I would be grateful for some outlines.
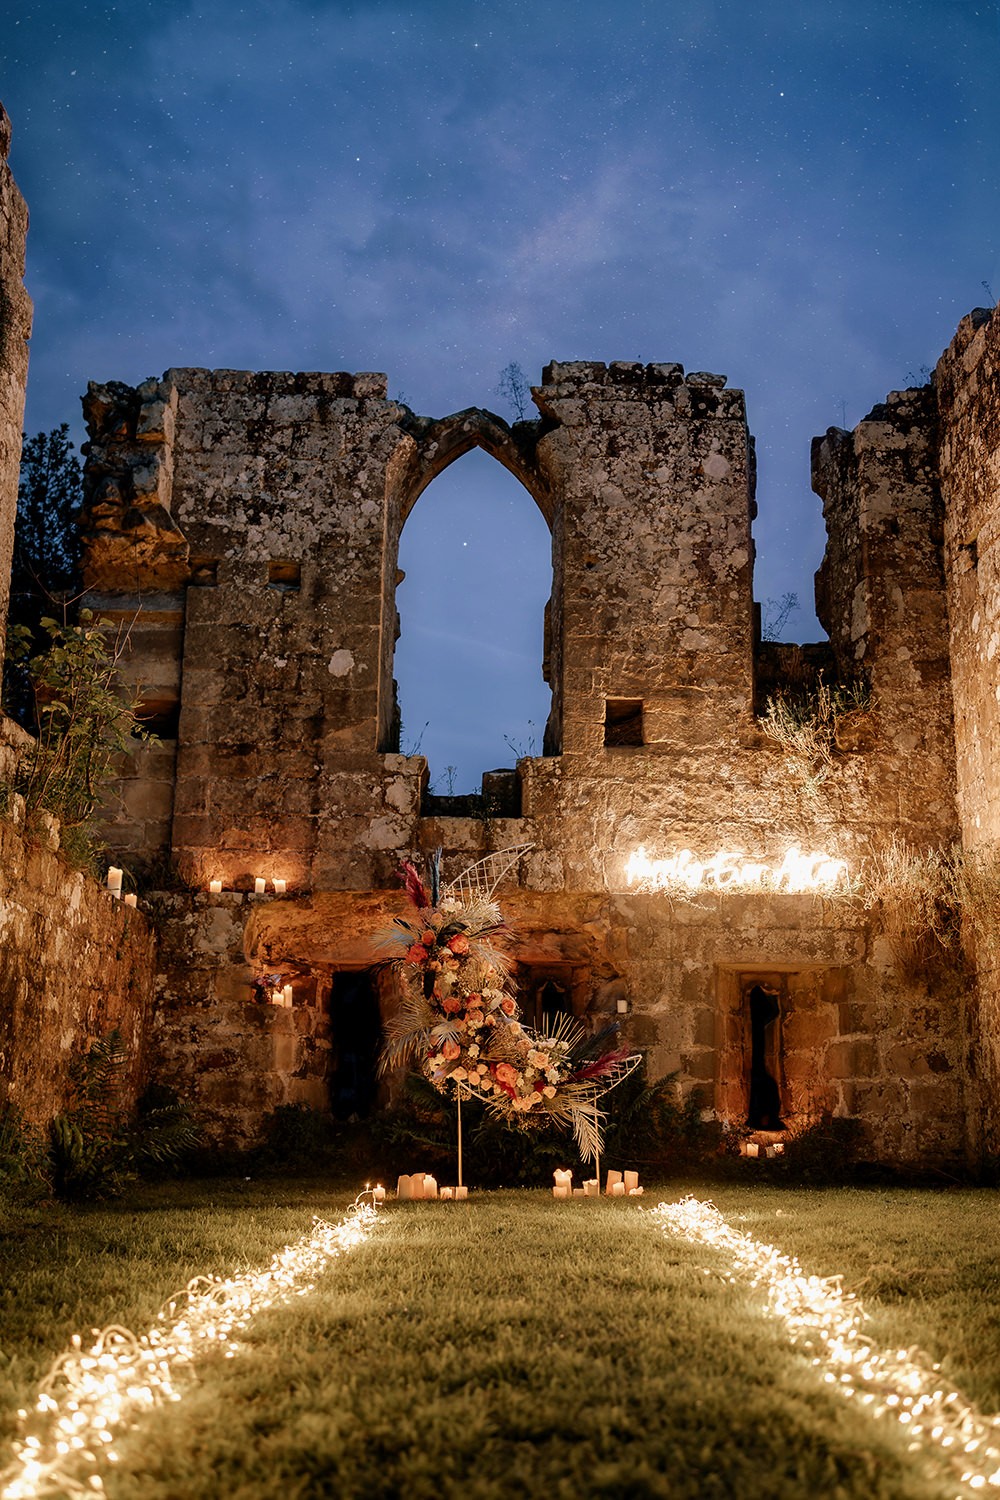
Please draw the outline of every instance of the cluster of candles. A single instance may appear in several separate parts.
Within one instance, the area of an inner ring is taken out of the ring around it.
[[[282,986],[274,988],[271,993],[270,1000],[271,1004],[288,1008],[293,1007],[293,987],[291,983],[284,983]]]
[[[108,868],[106,885],[107,890],[114,899],[123,899],[126,906],[133,908],[137,908],[137,895],[133,893],[128,893],[123,896],[122,889],[123,869],[112,866]]]
[[[409,1175],[400,1175],[397,1184],[397,1199],[401,1201],[439,1199],[445,1201],[465,1201],[468,1197],[468,1187],[461,1185],[455,1187],[445,1186],[439,1187],[436,1179],[431,1174],[417,1173]]]
[[[586,1179],[581,1187],[573,1187],[573,1171],[566,1169],[555,1169],[554,1174],[553,1198],[566,1199],[573,1197],[600,1197],[600,1185],[599,1178]],[[642,1196],[644,1190],[639,1184],[637,1172],[609,1170],[606,1177],[605,1195],[615,1197],[635,1197]]]
[[[287,882],[285,878],[274,878],[271,883],[275,895],[285,895],[287,888]],[[257,876],[254,882],[254,894],[261,895],[266,893],[267,881],[264,876]],[[221,894],[223,890],[223,883],[221,878],[214,878],[209,881],[209,894]]]
[[[749,1141],[743,1143],[743,1154],[751,1158],[781,1156],[784,1152],[784,1145],[780,1142],[765,1144]]]

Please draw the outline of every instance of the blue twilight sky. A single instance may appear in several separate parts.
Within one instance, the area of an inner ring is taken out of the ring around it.
[[[14,122],[13,168],[31,209],[28,280],[36,308],[26,424],[30,433],[70,419],[79,435],[79,398],[89,378],[136,381],[174,365],[387,371],[391,392],[429,416],[479,404],[512,415],[494,389],[502,366],[517,360],[533,383],[549,358],[667,361],[723,372],[745,391],[759,452],[757,598],[800,595],[788,635],[815,639],[811,581],[824,545],[819,504],[809,491],[809,439],[833,423],[852,425],[890,389],[921,382],[965,312],[1000,293],[1000,17],[996,0],[569,0],[560,6],[515,0],[120,0],[2,0],[0,93]],[[545,530],[525,493],[495,464],[477,452],[458,462],[424,494],[404,532],[403,634],[397,658],[407,745],[428,753],[438,791],[471,789],[480,772],[539,746],[548,700],[540,679],[541,610],[550,585]]]

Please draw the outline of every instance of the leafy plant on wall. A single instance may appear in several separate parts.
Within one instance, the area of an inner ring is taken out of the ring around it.
[[[61,623],[47,616],[39,624],[48,642],[43,650],[31,655],[32,637],[29,627],[16,625],[9,631],[8,650],[15,660],[24,664],[31,692],[38,737],[20,758],[11,789],[24,798],[29,826],[44,811],[59,819],[62,846],[68,858],[85,867],[93,861],[95,819],[114,779],[120,774],[122,759],[138,739],[150,738],[138,716],[141,700],[123,678],[121,667],[128,635],[109,636],[92,612],[83,609],[76,624]]]

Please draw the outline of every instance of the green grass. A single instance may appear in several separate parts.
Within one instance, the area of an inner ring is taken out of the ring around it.
[[[111,1500],[245,1500],[457,1496],[489,1500],[520,1491],[548,1497],[736,1497],[740,1500],[939,1500],[955,1490],[887,1424],[876,1423],[819,1382],[750,1289],[703,1271],[722,1266],[710,1253],[661,1234],[632,1203],[556,1203],[540,1192],[483,1193],[468,1205],[427,1204],[391,1206],[370,1242],[333,1264],[312,1293],[261,1315],[245,1337],[239,1359],[205,1361],[182,1402],[148,1417],[121,1445],[123,1462],[107,1483]],[[1,1399],[7,1422],[72,1332],[116,1320],[142,1331],[168,1293],[198,1272],[224,1273],[266,1263],[273,1251],[307,1230],[313,1214],[338,1218],[352,1193],[306,1184],[211,1183],[146,1189],[129,1208],[34,1210],[9,1223],[3,1237]],[[807,1270],[843,1274],[875,1316],[870,1332],[882,1343],[923,1346],[985,1409],[1000,1407],[1000,1341],[995,1306],[1000,1209],[989,1191],[895,1192],[715,1187],[710,1195],[733,1224],[798,1256]]]

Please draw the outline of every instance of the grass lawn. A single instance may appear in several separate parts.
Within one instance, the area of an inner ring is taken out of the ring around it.
[[[952,1496],[957,1487],[920,1454],[907,1453],[904,1436],[822,1385],[750,1288],[703,1272],[720,1266],[711,1253],[660,1233],[634,1204],[617,1201],[555,1203],[540,1192],[485,1193],[467,1204],[391,1205],[370,1241],[333,1264],[311,1293],[262,1314],[245,1337],[238,1359],[204,1361],[181,1403],[156,1412],[120,1444],[122,1462],[106,1481],[112,1500],[303,1497],[506,1497],[512,1488],[547,1497],[735,1497],[739,1500],[881,1500]],[[307,1231],[313,1214],[338,1219],[353,1193],[309,1183],[226,1182],[146,1187],[125,1207],[14,1211],[0,1234],[0,1420],[9,1441],[14,1416],[71,1334],[114,1321],[144,1331],[167,1295],[198,1272],[225,1274],[266,1263],[274,1251]],[[949,1193],[715,1187],[706,1193],[738,1228],[798,1256],[807,1272],[840,1273],[873,1314],[872,1338],[901,1347],[920,1344],[984,1410],[1000,1409],[1000,1322],[996,1310],[1000,1204],[988,1190]],[[645,1201],[682,1196],[675,1184]]]

